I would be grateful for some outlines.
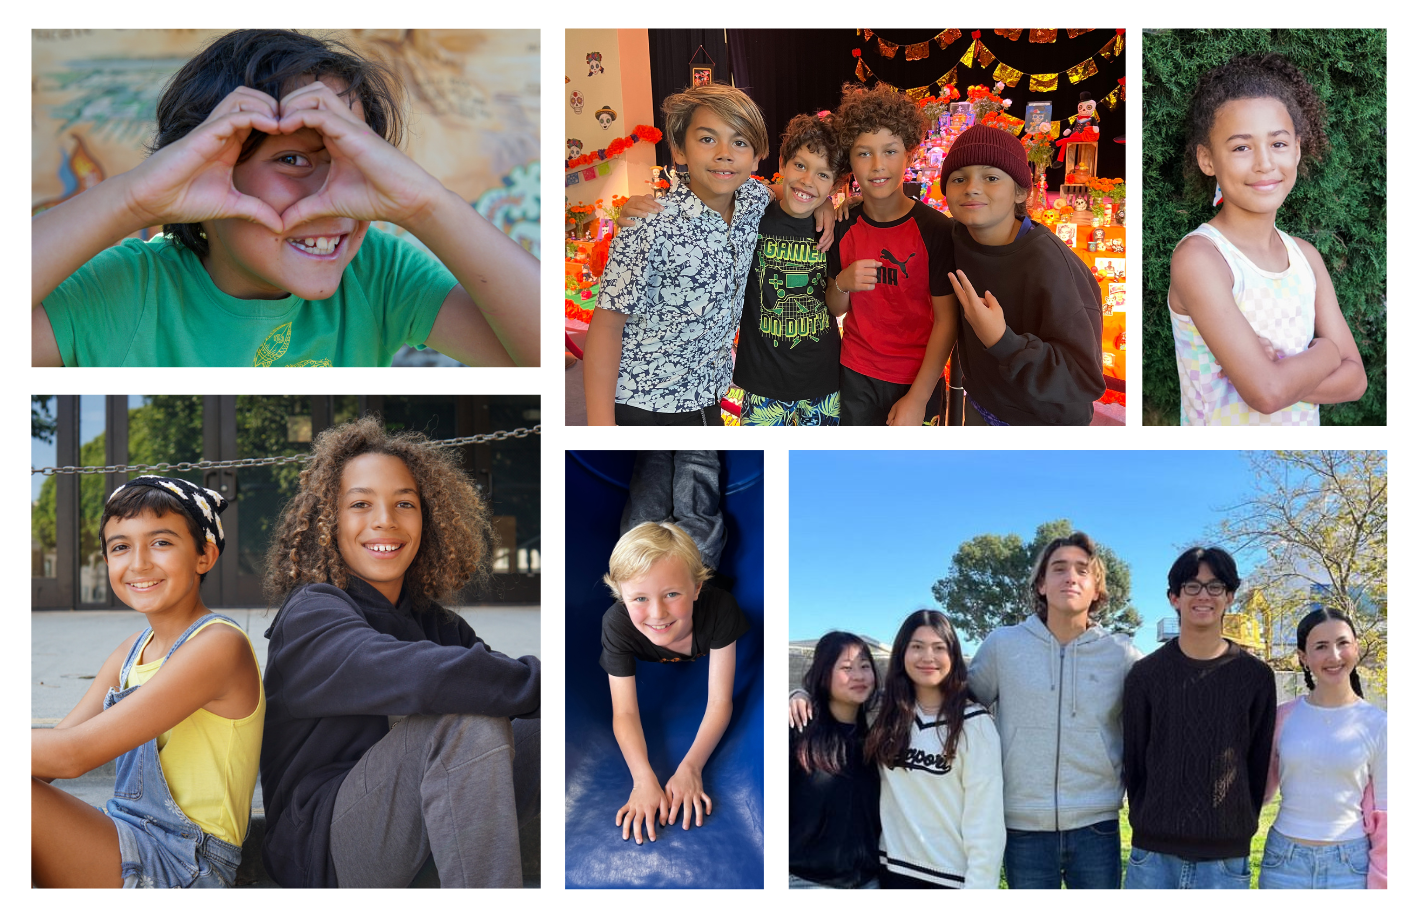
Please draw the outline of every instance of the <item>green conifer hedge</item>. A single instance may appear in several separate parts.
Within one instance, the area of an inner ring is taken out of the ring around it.
[[[1321,163],[1312,163],[1283,205],[1276,222],[1283,231],[1312,243],[1323,256],[1342,309],[1362,355],[1369,383],[1364,397],[1358,402],[1321,406],[1322,424],[1386,424],[1386,265],[1387,135],[1386,32],[1382,30],[1285,29],[1261,30],[1210,29],[1206,30],[1153,30],[1143,33],[1143,402],[1145,424],[1176,424],[1180,401],[1172,332],[1166,301],[1171,253],[1180,238],[1213,216],[1211,178],[1204,191],[1186,184],[1183,173],[1186,113],[1192,88],[1203,73],[1239,54],[1281,52],[1307,76],[1326,106],[1331,148]]]

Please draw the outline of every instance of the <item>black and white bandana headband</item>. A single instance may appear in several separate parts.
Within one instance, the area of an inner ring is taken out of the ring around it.
[[[127,487],[142,486],[162,489],[173,495],[204,532],[206,540],[216,545],[219,553],[224,551],[225,537],[219,515],[228,505],[228,500],[218,493],[181,479],[151,475],[145,475],[130,480],[118,488],[109,496],[109,500]]]

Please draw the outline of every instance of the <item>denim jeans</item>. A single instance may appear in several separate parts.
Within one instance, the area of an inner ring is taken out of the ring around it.
[[[1029,831],[1008,829],[1004,860],[1007,885],[1013,889],[1058,889],[1064,886],[1071,889],[1119,889],[1121,880],[1119,823],[1116,819],[1080,828],[1061,831]]]
[[[105,812],[116,826],[122,864],[121,872],[124,888],[212,888],[233,886],[242,849],[204,832],[182,812],[172,796],[160,762],[155,738],[117,757],[115,795],[106,805]],[[132,667],[149,639],[145,631],[135,642],[120,670],[119,683],[127,682]],[[166,655],[167,660],[195,632],[214,618],[230,619],[213,613],[197,619],[173,644]],[[121,690],[110,689],[104,699],[105,712],[143,686],[135,686]]]
[[[1135,847],[1131,851],[1124,884],[1124,889],[1250,889],[1250,864],[1247,856],[1215,860],[1188,860],[1173,855],[1148,851]]]
[[[1267,836],[1259,877],[1259,889],[1366,889],[1369,860],[1369,839],[1363,836],[1355,840],[1319,846],[1299,844],[1272,829]]]
[[[638,451],[630,484],[629,497],[621,519],[621,535],[643,522],[671,521],[680,527],[699,548],[703,564],[712,569],[718,568],[726,543],[726,526],[721,510],[721,459],[717,451]]]

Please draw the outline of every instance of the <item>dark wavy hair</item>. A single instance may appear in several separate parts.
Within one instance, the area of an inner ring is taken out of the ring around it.
[[[952,762],[963,727],[964,712],[970,699],[966,666],[959,640],[949,620],[940,611],[917,610],[907,617],[899,629],[894,641],[882,693],[880,711],[871,728],[865,747],[866,760],[891,768],[895,767],[908,747],[916,713],[916,692],[905,668],[905,657],[909,642],[920,627],[928,627],[943,639],[952,665],[942,684],[943,705],[936,719],[946,725],[947,735],[943,748],[944,762]]]
[[[1187,137],[1184,167],[1185,175],[1192,186],[1211,194],[1213,178],[1202,173],[1197,164],[1197,146],[1210,146],[1210,136],[1218,110],[1226,102],[1252,98],[1273,98],[1281,102],[1288,111],[1301,144],[1301,160],[1298,173],[1306,174],[1308,161],[1320,162],[1330,145],[1325,130],[1326,113],[1324,105],[1304,75],[1281,54],[1270,53],[1263,55],[1247,55],[1235,57],[1227,63],[1210,70],[1199,79],[1191,97],[1186,121]]]
[[[388,454],[403,460],[415,480],[422,505],[423,523],[419,547],[402,583],[415,609],[422,610],[486,575],[486,561],[493,540],[486,505],[468,477],[458,468],[456,455],[445,448],[432,446],[426,437],[416,432],[389,434],[378,417],[370,416],[323,431],[314,441],[311,457],[301,472],[299,492],[283,508],[266,560],[265,594],[270,605],[279,605],[297,586],[325,582],[344,589],[351,574],[338,547],[338,520],[342,473],[349,461],[368,453]]]
[[[803,114],[792,117],[781,137],[780,158],[782,164],[789,161],[801,147],[823,157],[837,181],[848,168],[848,149],[841,145],[829,120],[814,115]]]
[[[831,116],[831,124],[843,149],[846,163],[853,143],[861,135],[887,129],[900,139],[910,153],[920,145],[927,128],[926,118],[909,96],[882,84],[866,89],[861,86],[847,83],[843,86],[841,102]]]
[[[347,85],[341,96],[360,101],[367,126],[391,144],[400,145],[405,128],[403,83],[383,64],[364,57],[341,41],[280,29],[237,30],[216,38],[183,66],[168,82],[157,105],[157,131],[148,151],[154,152],[184,137],[207,119],[218,104],[241,85],[263,92],[278,100],[294,87],[293,81],[302,76],[335,77]],[[199,224],[164,224],[166,234],[204,259],[210,251]],[[267,136],[253,129],[243,146],[238,161],[246,161]]]
[[[1054,539],[1047,545],[1033,566],[1030,581],[1030,585],[1034,601],[1034,612],[1043,621],[1048,621],[1048,608],[1046,598],[1038,590],[1045,578],[1048,563],[1055,552],[1062,547],[1076,547],[1085,552],[1089,559],[1091,572],[1095,579],[1095,597],[1090,607],[1090,613],[1096,612],[1109,598],[1106,582],[1106,565],[1095,543],[1086,533],[1077,531],[1068,536]],[[1092,617],[1089,622],[1095,623]]]
[[[1303,618],[1297,626],[1296,641],[1297,649],[1304,654],[1310,632],[1319,624],[1329,621],[1341,621],[1350,629],[1352,637],[1358,645],[1358,639],[1353,622],[1349,616],[1340,610],[1322,607],[1312,611]],[[1363,692],[1358,673],[1358,665],[1350,673],[1350,683],[1356,695],[1363,698]],[[1302,666],[1305,683],[1309,690],[1314,690],[1315,682],[1306,663],[1302,661]]]
[[[874,675],[877,688],[878,673],[868,646],[858,635],[832,630],[817,641],[813,662],[802,680],[802,687],[809,694],[811,702],[817,713],[829,713],[834,666],[847,650],[857,648],[862,661],[867,662]],[[854,735],[847,737],[836,726],[809,725],[796,743],[794,760],[807,774],[816,769],[832,775],[840,773],[847,759],[847,738],[867,737],[868,727],[866,716],[861,707]]]

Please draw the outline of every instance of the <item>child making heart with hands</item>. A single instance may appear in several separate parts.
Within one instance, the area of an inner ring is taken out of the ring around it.
[[[398,84],[390,72],[337,43],[291,32],[268,30],[223,35],[174,76],[159,104],[156,150],[144,163],[35,218],[32,233],[33,362],[37,365],[386,365],[402,344],[425,344],[471,364],[516,365],[538,364],[537,261],[396,147],[403,133]],[[392,221],[421,240],[441,264],[404,242],[368,228],[371,221]],[[147,243],[121,238],[156,223],[166,234]]]

